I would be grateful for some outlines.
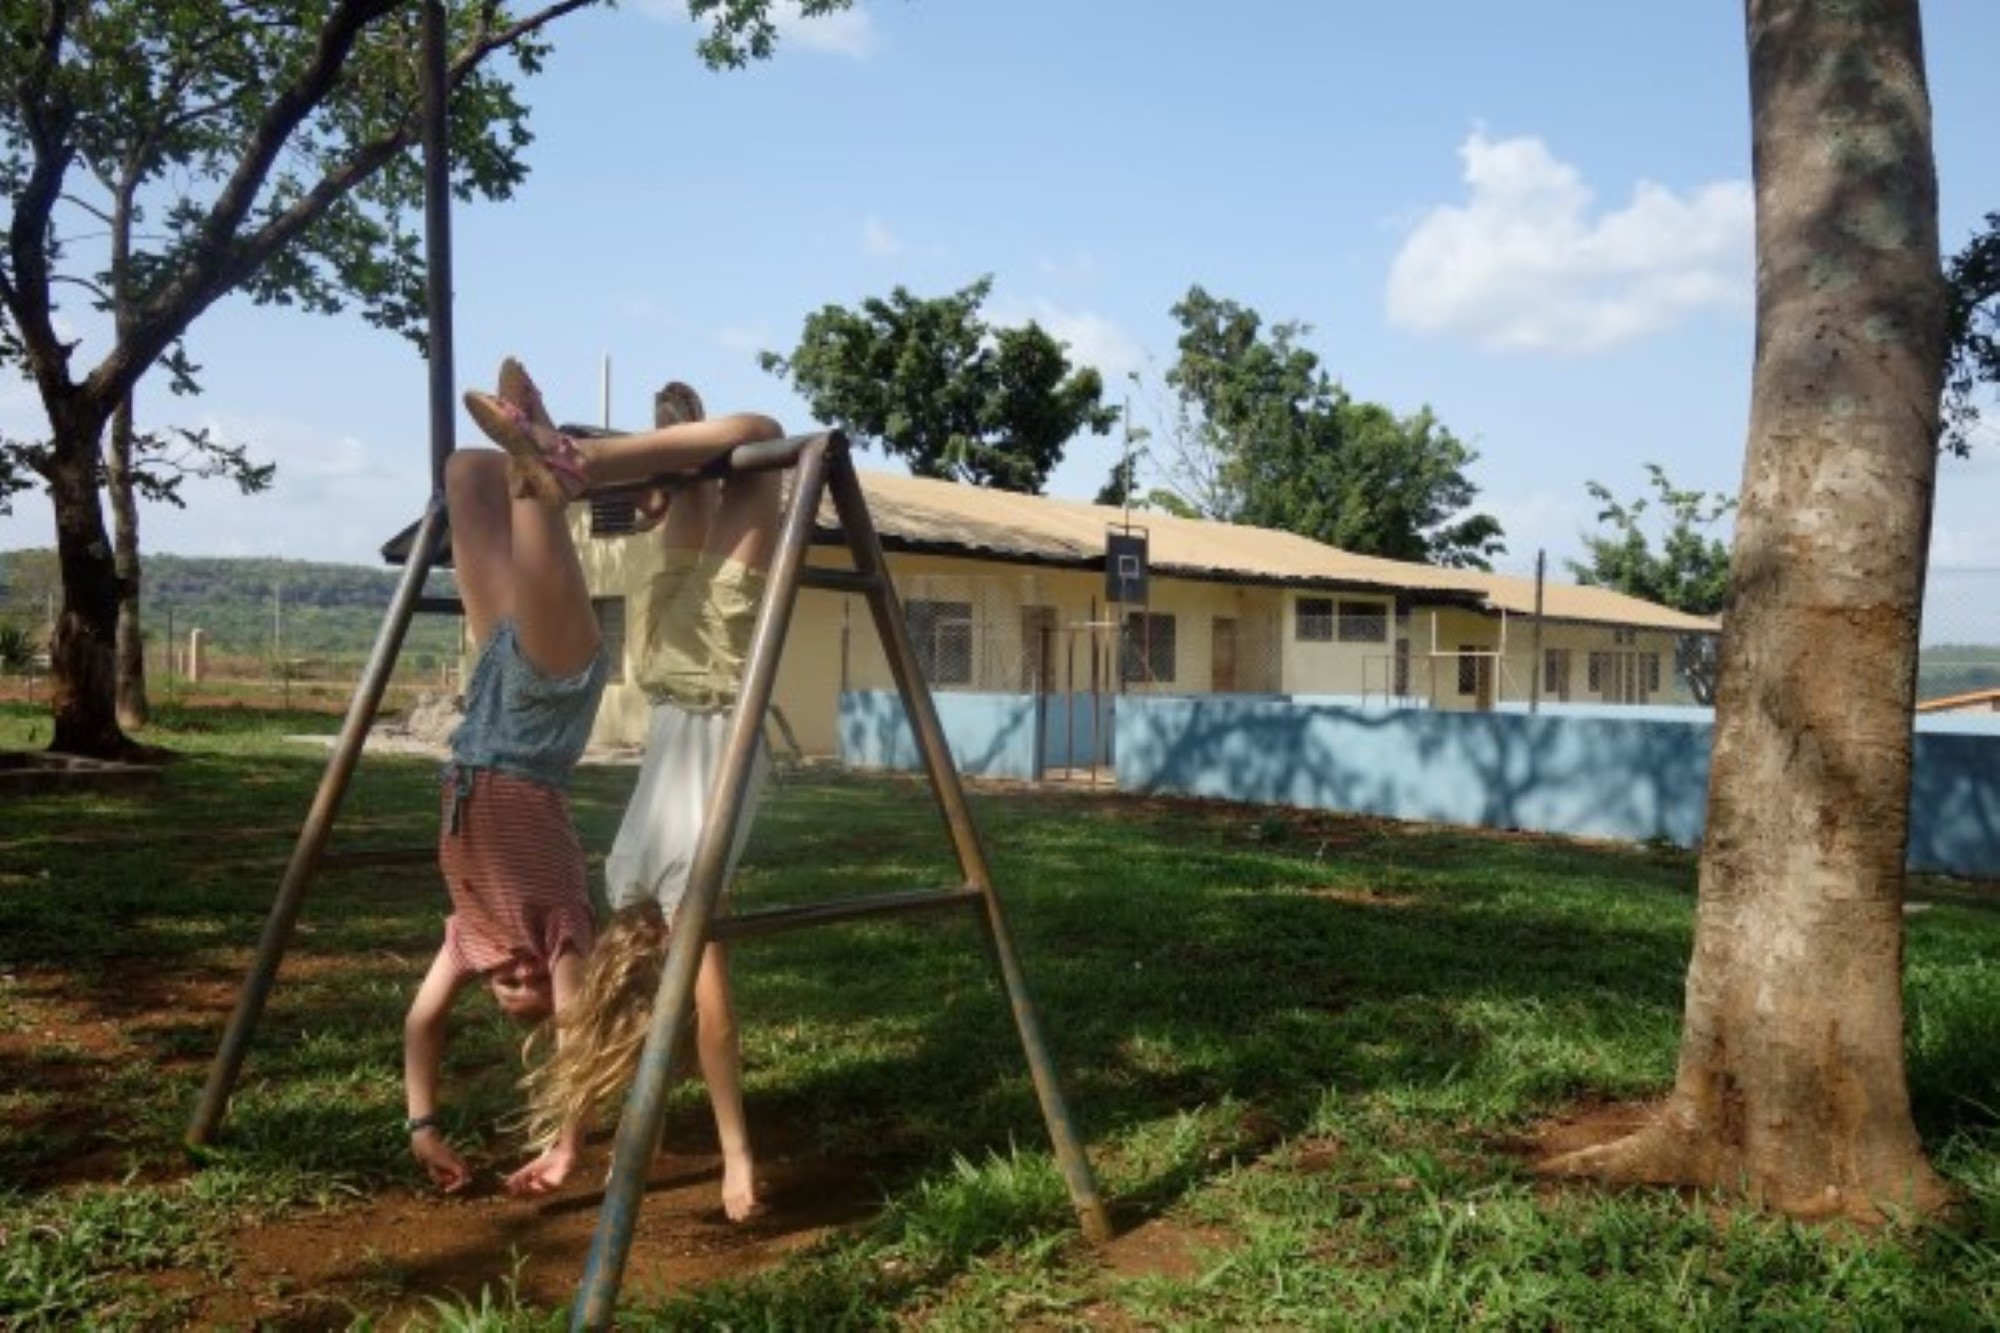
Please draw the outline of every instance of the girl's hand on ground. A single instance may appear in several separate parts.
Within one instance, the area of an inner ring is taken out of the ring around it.
[[[433,1184],[446,1192],[456,1192],[471,1181],[471,1170],[442,1135],[434,1129],[427,1129],[413,1136],[411,1140],[412,1153],[424,1167]]]
[[[559,1145],[545,1151],[538,1157],[509,1176],[505,1182],[506,1191],[513,1195],[527,1197],[543,1195],[558,1189],[567,1179],[575,1164],[576,1154],[574,1149]]]

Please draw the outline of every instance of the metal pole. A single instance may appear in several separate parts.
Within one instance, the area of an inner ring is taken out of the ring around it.
[[[444,462],[452,450],[452,383],[447,104],[445,81],[446,24],[443,0],[424,0],[423,23],[427,274],[430,434],[433,492],[381,632],[351,701],[342,729],[278,891],[253,963],[184,1140],[193,1148],[210,1142],[222,1119],[307,890],[316,875],[335,818],[393,670],[411,616],[447,527],[442,500]]]
[[[887,571],[880,542],[851,462],[844,454],[832,461],[831,491],[840,522],[861,573],[873,579],[869,601],[936,796],[970,886],[979,890],[984,901],[987,931],[1050,1135],[1084,1234],[1094,1242],[1108,1241],[1114,1232],[1062,1092],[988,866],[933,700],[918,668],[906,625]]]
[[[444,0],[424,0],[423,26],[424,62],[424,151],[426,243],[426,274],[429,435],[434,496],[442,496],[445,464],[455,445],[455,358],[453,319],[453,258],[450,221],[449,92],[446,82],[447,23]]]
[[[845,448],[839,436],[828,436],[806,445],[800,453],[791,507],[772,562],[769,585],[752,634],[744,686],[738,698],[723,759],[708,799],[708,812],[690,864],[688,888],[676,918],[646,1040],[616,1134],[611,1173],[571,1318],[572,1329],[609,1328],[635,1228],[648,1165],[660,1138],[675,1051],[689,1016],[697,972],[753,769],[753,762],[816,517],[829,447]]]
[[[1531,638],[1531,679],[1530,714],[1538,713],[1542,686],[1543,666],[1542,661],[1543,603],[1544,593],[1545,551],[1538,549],[1536,562],[1534,608],[1534,620]]]
[[[405,572],[370,660],[350,704],[346,719],[291,857],[259,943],[252,969],[242,988],[215,1061],[184,1140],[191,1148],[209,1144],[223,1117],[308,888],[316,875],[331,829],[396,660],[415,603],[430,568],[433,551],[444,528],[443,510],[433,503],[420,527]]]

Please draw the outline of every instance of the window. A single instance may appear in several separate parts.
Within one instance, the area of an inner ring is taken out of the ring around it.
[[[1386,603],[1356,600],[1342,600],[1337,603],[1337,638],[1344,643],[1388,643],[1388,607]]]
[[[1479,648],[1472,644],[1461,644],[1457,661],[1457,690],[1460,695],[1475,695],[1479,693],[1483,664]]]
[[[1613,643],[1619,645],[1630,645],[1636,643],[1636,630],[1629,628],[1615,628],[1612,633]]]
[[[604,538],[630,535],[636,531],[637,508],[631,493],[621,495],[613,494],[589,497],[589,535],[593,538]]]
[[[1299,597],[1295,604],[1295,640],[1301,642],[1332,642],[1334,635],[1334,604],[1332,598],[1318,597]]]
[[[970,603],[916,599],[905,604],[905,616],[918,665],[926,680],[933,685],[970,684],[972,679],[972,631]]]
[[[1568,700],[1570,696],[1571,650],[1567,648],[1550,648],[1545,651],[1544,661],[1543,692],[1558,700]]]
[[[1662,686],[1662,658],[1660,653],[1649,653],[1644,659],[1645,689],[1650,693],[1660,693]]]
[[[1604,688],[1603,683],[1605,672],[1605,660],[1609,655],[1599,651],[1590,651],[1587,660],[1587,691],[1594,693],[1602,693]]]
[[[621,597],[591,598],[592,608],[598,622],[603,648],[608,661],[607,684],[622,684],[625,680],[626,600]]]
[[[1410,682],[1411,660],[1410,640],[1406,638],[1398,638],[1395,645],[1394,666],[1394,693],[1399,696],[1408,696],[1411,692]]]
[[[1121,647],[1121,678],[1127,683],[1172,683],[1175,678],[1175,616],[1142,612],[1127,614],[1124,625],[1124,641]]]

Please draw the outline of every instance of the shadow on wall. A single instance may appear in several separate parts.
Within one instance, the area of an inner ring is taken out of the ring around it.
[[[1119,718],[1119,786],[1124,790],[1177,793],[1336,810],[1400,819],[1690,845],[1699,837],[1708,767],[1708,724],[1417,710],[1367,710],[1336,706],[1192,699],[1128,701]]]

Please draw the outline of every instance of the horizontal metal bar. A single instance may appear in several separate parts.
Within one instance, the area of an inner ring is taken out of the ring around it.
[[[459,616],[464,614],[463,602],[456,596],[436,596],[426,595],[418,598],[414,604],[413,609],[418,614],[444,614]]]
[[[819,568],[808,566],[801,570],[800,579],[803,586],[818,589],[859,594],[866,594],[872,590],[878,581],[878,576],[863,573],[857,570],[830,568]]]
[[[903,915],[950,908],[976,909],[982,905],[982,892],[970,886],[951,889],[914,891],[763,910],[714,918],[710,923],[709,938],[727,940],[775,934],[797,929],[852,920]]]
[[[438,854],[436,844],[413,848],[378,848],[324,853],[320,860],[321,870],[327,870],[421,863],[435,861]]]

